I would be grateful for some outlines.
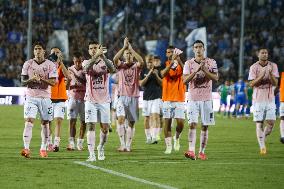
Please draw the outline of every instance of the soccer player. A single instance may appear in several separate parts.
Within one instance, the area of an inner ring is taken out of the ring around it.
[[[253,89],[248,83],[249,82],[246,82],[247,90],[247,101],[246,110],[245,114],[246,118],[250,117],[250,109],[252,105],[252,101]]]
[[[280,115],[280,136],[281,134],[280,139],[281,143],[283,143],[284,145],[284,72],[281,72],[280,88],[280,113],[279,111]]]
[[[80,132],[79,136],[77,140],[77,148],[79,151],[83,150],[83,145],[85,132],[86,128],[85,119],[85,111],[84,98],[86,90],[86,79],[85,74],[82,67],[82,54],[79,52],[75,52],[73,56],[73,61],[74,65],[68,68],[69,73],[71,80],[67,80],[66,84],[69,91],[69,96],[67,108],[67,117],[69,120],[69,143],[66,149],[70,151],[75,149],[76,124],[78,115],[80,116]]]
[[[144,62],[141,56],[134,50],[129,42],[127,36],[124,40],[123,48],[118,51],[114,58],[114,62],[117,68],[118,80],[118,93],[119,97],[117,101],[116,111],[118,119],[118,124],[117,131],[119,136],[120,142],[120,146],[117,150],[121,152],[127,151],[125,152],[131,152],[131,146],[135,131],[134,125],[138,118],[139,112],[138,108],[139,88],[139,77],[142,67],[143,69]],[[126,128],[127,123],[125,123],[127,118],[129,127]],[[124,61],[119,59],[123,56]],[[126,137],[124,136],[126,132]]]
[[[166,50],[166,56],[168,60],[165,63],[165,68],[161,71],[161,75],[163,79],[162,86],[163,113],[164,122],[165,128],[164,126],[165,141],[166,147],[165,154],[171,154],[172,150],[172,133],[171,131],[172,119],[176,119],[177,124],[176,129],[176,133],[173,138],[174,142],[174,150],[179,152],[180,147],[179,138],[184,126],[185,112],[185,108],[184,104],[185,100],[185,92],[186,88],[182,80],[183,67],[184,65],[181,60],[178,54],[174,53],[174,46],[169,46]]]
[[[66,86],[65,79],[69,79],[70,81],[70,75],[63,62],[63,55],[61,51],[58,47],[55,47],[51,48],[50,56],[54,56],[55,57],[54,64],[55,64],[57,68],[58,76],[56,84],[51,89],[51,98],[53,106],[53,116],[55,124],[54,136],[54,142],[52,146],[52,130],[51,123],[53,122],[50,122],[50,126],[49,149],[50,151],[57,152],[59,151],[60,139],[62,122],[64,118],[65,114],[65,101],[68,99],[66,91]]]
[[[221,109],[224,104],[224,116],[226,116],[227,110],[227,98],[229,94],[229,82],[227,79],[224,84],[220,85],[217,90],[219,93],[221,97],[220,103],[219,114],[221,111]]]
[[[155,60],[154,58],[151,54],[146,57],[146,70],[145,68],[140,76],[140,86],[144,89],[143,98],[143,107],[142,114],[145,118],[144,119],[144,125],[146,137],[146,143],[148,144],[152,143],[153,144],[157,144],[157,136],[159,135],[160,123],[160,107],[162,92],[162,80],[160,74],[160,70],[156,69],[154,65],[154,61],[160,61],[160,57],[155,57]]]
[[[276,118],[275,108],[275,104],[274,87],[277,86],[278,81],[277,78],[279,78],[278,68],[276,64],[272,62],[268,61],[268,52],[267,48],[260,48],[258,51],[258,58],[259,60],[250,67],[249,75],[248,79],[250,82],[250,86],[253,87],[253,104],[254,110],[253,115],[253,119],[256,123],[256,134],[260,149],[260,154],[263,155],[267,153],[265,142],[266,137],[272,132]],[[266,121],[267,125],[264,129],[264,121]]]
[[[87,124],[88,131],[87,132],[87,142],[88,144],[89,158],[86,160],[91,162],[96,161],[96,156],[94,151],[95,147],[95,127],[96,123],[99,123],[101,127],[100,132],[100,139],[98,147],[97,145],[98,156],[98,160],[105,160],[104,150],[104,146],[107,140],[110,121],[110,106],[109,81],[110,73],[115,71],[113,64],[110,60],[106,58],[103,52],[103,47],[99,43],[95,41],[91,41],[89,44],[89,49],[88,51],[92,59],[84,60],[82,64],[85,72],[87,81],[86,85],[85,106],[85,121]]]
[[[243,77],[239,77],[239,79],[235,84],[234,88],[235,96],[235,102],[236,104],[234,113],[237,118],[241,118],[243,113],[244,113],[244,108],[246,104],[247,96],[247,87],[245,83],[242,78]],[[241,105],[242,107],[241,112],[240,109]]]
[[[40,151],[40,157],[47,157],[47,139],[49,135],[49,121],[52,120],[52,103],[50,99],[51,95],[51,86],[55,85],[56,80],[57,76],[56,67],[54,63],[44,58],[45,51],[43,46],[40,42],[34,44],[34,58],[29,60],[25,62],[22,69],[21,78],[22,85],[27,87],[26,96],[26,100],[24,105],[24,109],[25,127],[23,132],[23,136],[24,148],[21,153],[21,155],[29,159],[30,155],[30,144],[32,136],[32,131],[36,117],[37,113],[39,112],[41,120],[41,137],[42,141]]]
[[[205,49],[204,44],[201,40],[198,40],[193,43],[193,49],[195,57],[185,62],[183,79],[184,83],[189,83],[189,99],[187,107],[187,111],[189,127],[188,142],[189,140],[189,150],[185,153],[185,157],[196,160],[195,150],[196,136],[196,129],[199,115],[200,113],[201,121],[200,146],[198,158],[202,160],[206,160],[207,158],[205,153],[205,149],[208,141],[208,125],[215,125],[213,106],[212,95],[212,81],[218,81],[219,78],[218,73],[217,65],[215,60],[204,56]]]

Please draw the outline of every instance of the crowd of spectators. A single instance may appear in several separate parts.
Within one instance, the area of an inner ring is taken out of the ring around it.
[[[207,31],[208,51],[208,56],[214,58],[218,64],[223,78],[237,80],[237,74],[239,58],[241,9],[241,0],[232,1],[218,0],[175,0],[175,35],[174,45],[186,52],[185,38],[193,29],[205,26]],[[170,32],[170,0],[104,0],[104,34],[103,43],[108,49],[108,55],[111,59],[120,47],[122,47],[123,37],[127,35],[131,40],[134,46],[142,55],[146,55],[145,40],[169,40]],[[99,7],[99,1],[85,0],[33,0],[33,41],[40,41],[47,44],[49,36],[56,30],[68,30],[69,52],[71,58],[74,51],[82,51],[87,58],[88,40],[98,39]],[[256,59],[256,50],[261,46],[269,47],[270,59],[278,64],[281,71],[284,58],[284,2],[280,0],[246,0],[244,43],[244,77],[247,77],[249,67]],[[1,0],[0,6],[0,86],[19,86],[20,73],[23,63],[27,57],[28,0]],[[117,21],[109,27],[110,23],[122,12],[124,16],[123,21]]]

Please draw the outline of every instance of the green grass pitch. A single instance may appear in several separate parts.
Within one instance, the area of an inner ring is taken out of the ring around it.
[[[186,125],[181,138],[181,150],[168,155],[163,154],[165,148],[163,140],[156,145],[145,145],[145,140],[142,116],[136,126],[136,130],[132,153],[122,153],[116,152],[119,142],[115,131],[110,133],[108,142],[105,149],[106,160],[92,163],[92,165],[111,170],[149,181],[177,188],[196,188],[200,189],[215,188],[254,188],[258,189],[263,188],[276,189],[284,188],[284,145],[279,142],[279,119],[276,123],[273,133],[267,139],[268,154],[260,157],[255,131],[255,126],[252,120],[243,120],[227,119],[216,115],[216,126],[209,128],[209,140],[206,152],[208,157],[208,161],[194,161],[186,159],[183,154],[188,148],[187,138],[188,130],[188,125]],[[0,106],[0,158],[1,162],[0,181],[0,188],[66,188],[71,189],[86,188],[157,188],[157,187],[107,173],[73,163],[77,161],[86,161],[88,154],[85,140],[85,149],[82,153],[78,151],[70,152],[66,151],[68,136],[67,120],[63,126],[60,153],[49,153],[47,159],[40,158],[38,154],[40,145],[40,126],[38,120],[33,130],[33,136],[31,145],[32,159],[25,159],[19,155],[23,145],[22,138],[24,123],[22,106]],[[197,137],[197,149],[199,149],[199,126]],[[99,134],[99,129],[97,126],[96,139],[98,144]]]

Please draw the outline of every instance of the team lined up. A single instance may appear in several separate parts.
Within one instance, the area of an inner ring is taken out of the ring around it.
[[[130,152],[135,130],[134,124],[138,119],[138,111],[139,85],[144,88],[143,101],[143,111],[146,139],[148,143],[157,143],[161,129],[161,123],[164,122],[164,129],[166,149],[164,154],[170,154],[173,149],[179,152],[180,146],[179,141],[180,135],[183,130],[186,111],[189,125],[188,140],[189,150],[184,154],[186,158],[206,160],[205,150],[208,140],[208,125],[215,125],[212,97],[212,81],[219,81],[218,68],[215,60],[205,57],[203,41],[198,40],[194,42],[193,47],[195,57],[183,63],[180,58],[181,51],[171,46],[166,49],[167,60],[163,68],[159,57],[150,57],[146,58],[147,67],[143,70],[144,62],[142,58],[132,47],[127,38],[125,38],[123,48],[115,55],[113,62],[106,58],[103,46],[94,41],[89,43],[89,52],[91,59],[82,61],[81,53],[75,53],[73,59],[74,65],[66,69],[64,65],[61,51],[57,47],[51,49],[56,56],[56,60],[51,61],[44,58],[44,48],[42,44],[34,44],[34,58],[25,62],[22,71],[22,84],[27,87],[26,100],[24,108],[25,126],[23,134],[24,148],[21,153],[24,157],[30,157],[30,143],[32,136],[32,130],[37,113],[40,112],[42,130],[41,134],[42,142],[40,150],[40,157],[47,157],[47,150],[59,151],[61,123],[64,117],[64,101],[67,100],[66,86],[69,92],[67,111],[70,129],[70,134],[68,150],[75,150],[76,121],[79,114],[81,119],[80,135],[77,141],[77,149],[83,150],[84,133],[87,127],[87,141],[89,153],[88,161],[96,161],[95,148],[96,135],[95,130],[96,123],[100,124],[100,139],[97,148],[98,160],[105,160],[104,147],[108,137],[108,133],[111,117],[111,99],[109,82],[112,78],[110,73],[116,73],[117,81],[117,99],[115,103],[117,122],[117,131],[120,141],[119,152]],[[271,133],[276,117],[275,113],[274,98],[273,88],[277,85],[278,70],[276,64],[268,61],[268,49],[259,49],[259,62],[251,66],[249,77],[250,84],[253,88],[254,118],[257,128],[257,136],[262,155],[266,153],[265,138]],[[196,138],[196,131],[199,115],[201,119],[200,146],[197,157],[195,154]],[[55,118],[55,135],[53,144],[51,134],[51,121]],[[171,131],[173,119],[175,119],[177,124],[175,133],[173,137]],[[185,99],[186,85],[188,85],[188,103],[184,107]],[[284,117],[281,123],[283,135]],[[264,129],[263,123],[267,119],[267,125]],[[164,121],[159,120],[161,115]]]

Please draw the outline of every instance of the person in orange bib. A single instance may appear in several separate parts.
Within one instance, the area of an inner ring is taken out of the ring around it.
[[[51,98],[53,106],[53,116],[55,124],[54,137],[54,142],[52,145],[52,132],[51,121],[50,124],[50,135],[48,141],[48,150],[51,151],[58,152],[59,150],[60,138],[62,121],[63,121],[65,114],[65,101],[68,99],[66,91],[66,86],[65,79],[71,80],[68,71],[63,63],[63,56],[61,51],[58,47],[55,47],[51,48],[51,53],[49,57],[53,60],[57,67],[58,76],[56,84],[51,89]]]
[[[162,90],[163,112],[163,116],[165,125],[164,129],[166,148],[165,154],[170,154],[172,150],[172,136],[171,129],[172,119],[176,119],[177,124],[175,137],[173,137],[174,143],[174,150],[177,151],[180,149],[179,138],[184,126],[185,112],[185,92],[186,88],[184,84],[182,79],[183,71],[183,67],[184,65],[181,60],[178,54],[174,53],[174,46],[169,46],[166,51],[166,55],[168,59],[165,64],[165,68],[161,71],[161,75],[163,79],[162,84]]]
[[[281,72],[280,88],[280,132],[281,136],[280,139],[281,143],[283,143],[284,145],[284,72]]]

